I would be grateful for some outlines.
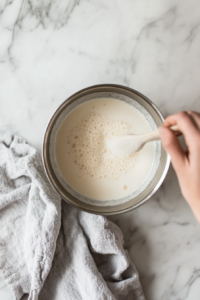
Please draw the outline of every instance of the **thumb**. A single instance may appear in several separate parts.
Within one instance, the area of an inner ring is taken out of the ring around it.
[[[178,173],[183,169],[185,162],[185,154],[177,138],[173,132],[168,128],[164,127],[160,127],[159,130],[160,135],[162,142],[162,144],[165,149],[169,154],[170,155],[172,164],[176,172]]]

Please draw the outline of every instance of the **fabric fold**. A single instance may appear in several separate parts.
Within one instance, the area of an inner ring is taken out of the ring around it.
[[[16,300],[19,299],[26,293],[30,294],[29,299],[32,300],[37,298],[51,267],[56,245],[56,240],[60,229],[61,209],[61,201],[57,194],[50,185],[45,175],[40,155],[33,147],[29,145],[20,137],[14,136],[9,143],[3,142],[0,143],[0,224],[1,231],[0,238],[0,270],[1,274],[12,289]]]
[[[48,181],[44,171],[40,154],[20,137],[14,136],[10,142],[0,142],[0,275],[4,278],[11,288],[15,299],[44,300],[103,300],[123,300],[127,299],[138,300],[145,300],[139,280],[138,274],[128,255],[127,251],[123,248],[123,237],[119,228],[113,223],[102,216],[94,215],[78,210],[61,200]]]

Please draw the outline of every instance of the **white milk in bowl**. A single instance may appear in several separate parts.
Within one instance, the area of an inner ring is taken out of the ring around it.
[[[156,127],[155,123],[145,109],[138,109],[139,105],[134,106],[120,100],[111,98],[101,98],[86,101],[80,104],[67,113],[60,123],[56,133],[55,142],[54,153],[56,165],[55,170],[57,177],[62,184],[70,193],[84,202],[95,203],[96,200],[100,206],[109,203],[111,206],[117,200],[127,201],[145,189],[152,179],[156,171],[155,161],[155,154],[157,150],[157,166],[159,162],[158,156],[159,152],[156,148],[157,142],[151,142],[146,144],[142,150],[129,156],[121,157],[115,156],[107,146],[107,140],[115,136],[130,134],[139,134],[149,132]],[[155,169],[152,171],[153,165]]]

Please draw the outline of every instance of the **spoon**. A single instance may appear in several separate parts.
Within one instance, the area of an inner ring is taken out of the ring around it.
[[[132,134],[121,136],[117,136],[107,141],[107,145],[108,147],[112,152],[114,154],[118,156],[127,156],[133,153],[140,151],[147,142],[159,140],[160,138],[159,130],[157,129],[155,130],[145,134]],[[177,125],[175,125],[170,127],[170,129],[178,134],[180,134],[180,132]]]

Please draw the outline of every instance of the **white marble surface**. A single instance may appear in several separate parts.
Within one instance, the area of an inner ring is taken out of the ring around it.
[[[40,150],[45,126],[54,110],[70,95],[80,89],[94,84],[109,83],[116,83],[129,86],[143,93],[156,103],[165,116],[183,109],[200,110],[200,90],[199,86],[200,66],[200,9],[198,0],[150,0],[92,0],[57,0],[53,1],[47,0],[0,0],[0,135],[8,132],[20,134]],[[163,185],[150,201],[135,211],[111,218],[121,227],[124,234],[125,244],[140,274],[143,287],[147,300],[200,300],[200,228],[180,193],[176,177],[171,168]],[[0,285],[0,300],[13,299],[9,289],[1,280]]]

